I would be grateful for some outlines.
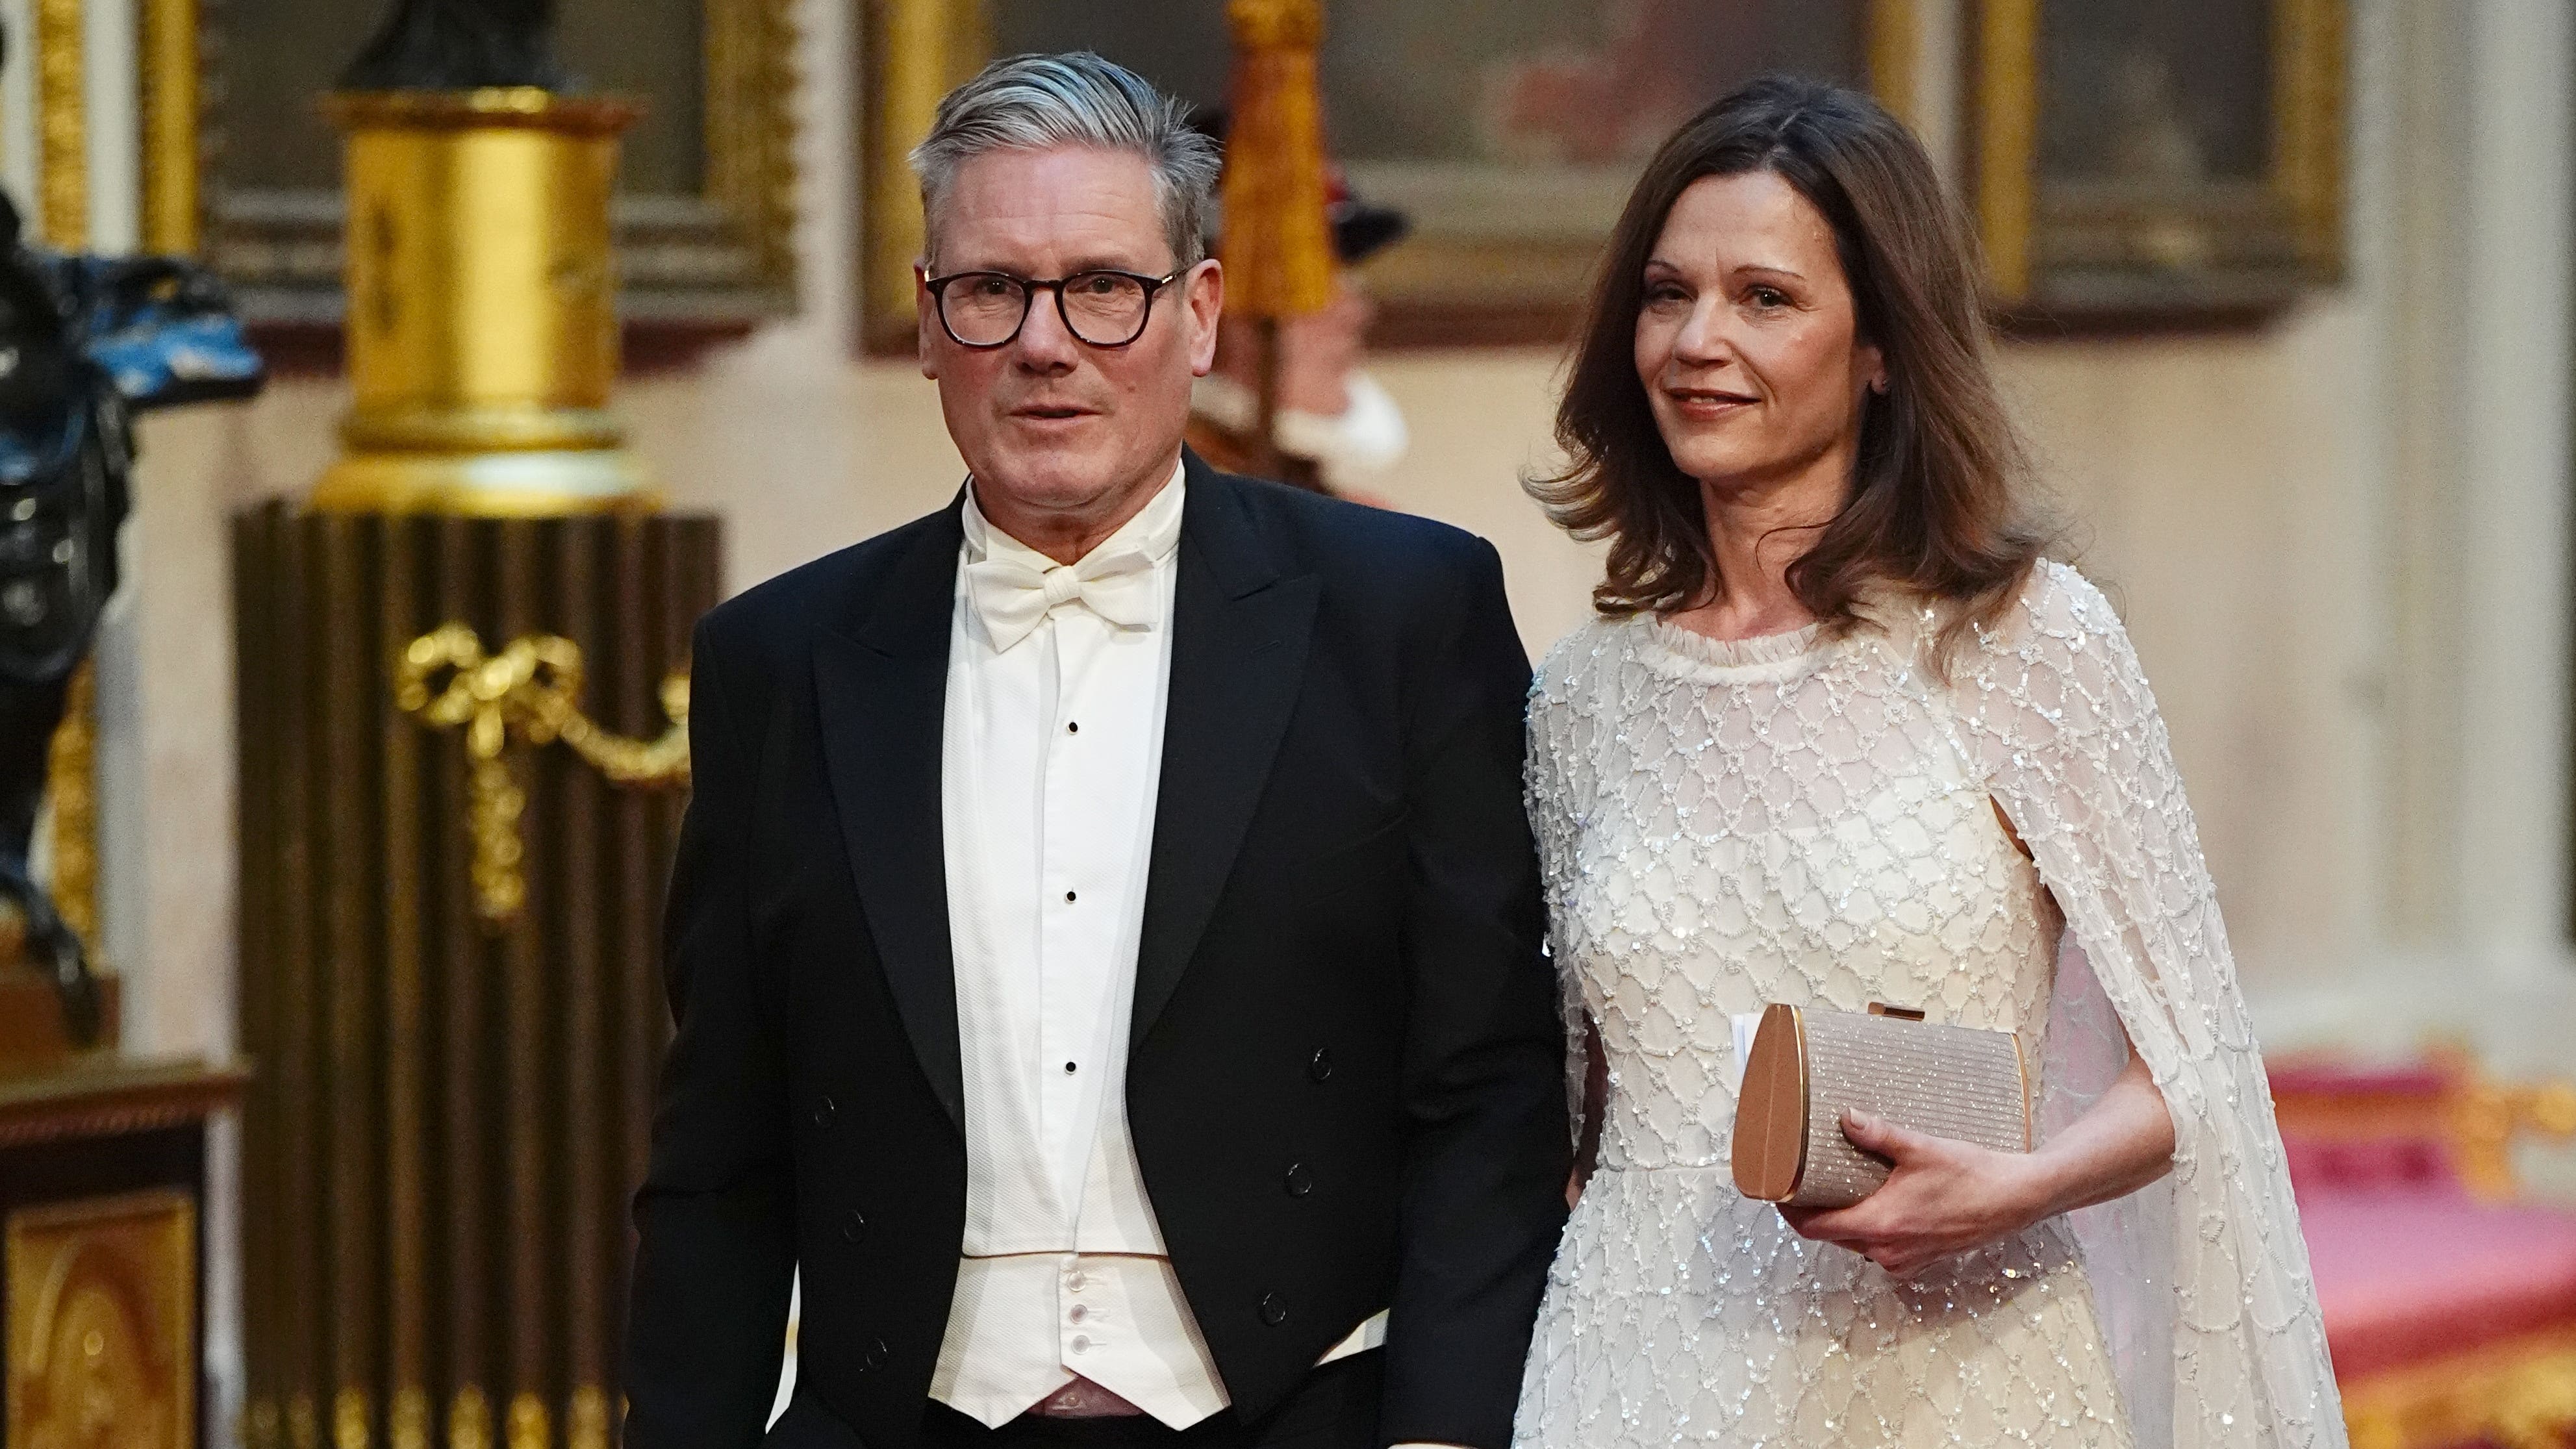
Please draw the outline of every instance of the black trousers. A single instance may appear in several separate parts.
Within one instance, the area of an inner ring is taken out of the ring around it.
[[[1147,1416],[1055,1420],[1024,1415],[995,1430],[936,1401],[928,1406],[924,1437],[931,1449],[1381,1449],[1376,1436],[1383,1382],[1383,1352],[1372,1349],[1315,1369],[1287,1402],[1248,1424],[1229,1408],[1183,1430],[1174,1430]]]

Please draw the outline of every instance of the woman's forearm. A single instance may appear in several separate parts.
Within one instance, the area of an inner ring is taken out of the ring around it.
[[[2170,1110],[2142,1060],[2133,1053],[2119,1077],[2079,1118],[2032,1155],[2033,1220],[2123,1197],[2161,1178],[2170,1170],[2176,1143]]]

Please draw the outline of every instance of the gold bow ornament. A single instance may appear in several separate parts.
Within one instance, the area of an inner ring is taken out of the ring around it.
[[[584,670],[582,649],[574,641],[557,635],[527,635],[488,655],[477,632],[462,623],[449,623],[410,642],[398,662],[395,683],[396,705],[431,729],[463,728],[470,761],[468,823],[473,845],[471,872],[478,913],[490,929],[499,930],[517,917],[526,902],[522,825],[527,799],[507,756],[511,735],[537,747],[560,741],[621,788],[667,788],[687,785],[690,769],[688,737],[689,677],[675,670],[660,685],[660,702],[671,724],[659,738],[641,741],[600,728],[579,706]]]

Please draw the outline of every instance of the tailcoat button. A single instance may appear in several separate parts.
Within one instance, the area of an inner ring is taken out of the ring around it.
[[[1319,1084],[1327,1080],[1332,1076],[1334,1067],[1329,1051],[1325,1049],[1318,1049],[1313,1053],[1308,1065],[1308,1072],[1311,1080]]]
[[[862,1372],[871,1372],[883,1368],[889,1357],[889,1349],[883,1339],[879,1338],[870,1341],[862,1352],[859,1366]]]
[[[1268,1294],[1259,1303],[1259,1315],[1264,1324],[1270,1326],[1279,1326],[1287,1320],[1288,1312],[1286,1306],[1276,1294]]]
[[[1313,1184],[1311,1174],[1303,1163],[1291,1164],[1286,1174],[1284,1185],[1287,1193],[1293,1197],[1305,1198],[1312,1190]]]
[[[841,1235],[845,1242],[856,1245],[866,1237],[868,1230],[868,1221],[859,1210],[850,1210],[844,1217],[841,1227]]]
[[[819,1128],[830,1128],[836,1123],[839,1111],[837,1104],[832,1097],[826,1095],[818,1098],[811,1115],[813,1123]]]

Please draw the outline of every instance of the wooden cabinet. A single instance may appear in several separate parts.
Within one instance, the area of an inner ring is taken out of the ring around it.
[[[47,1074],[0,1078],[0,1312],[5,1318],[5,1415],[0,1415],[0,1449],[192,1449],[209,1441],[202,1385],[205,1135],[207,1117],[232,1103],[244,1078],[191,1061],[141,1062],[112,1058],[81,1061]]]

